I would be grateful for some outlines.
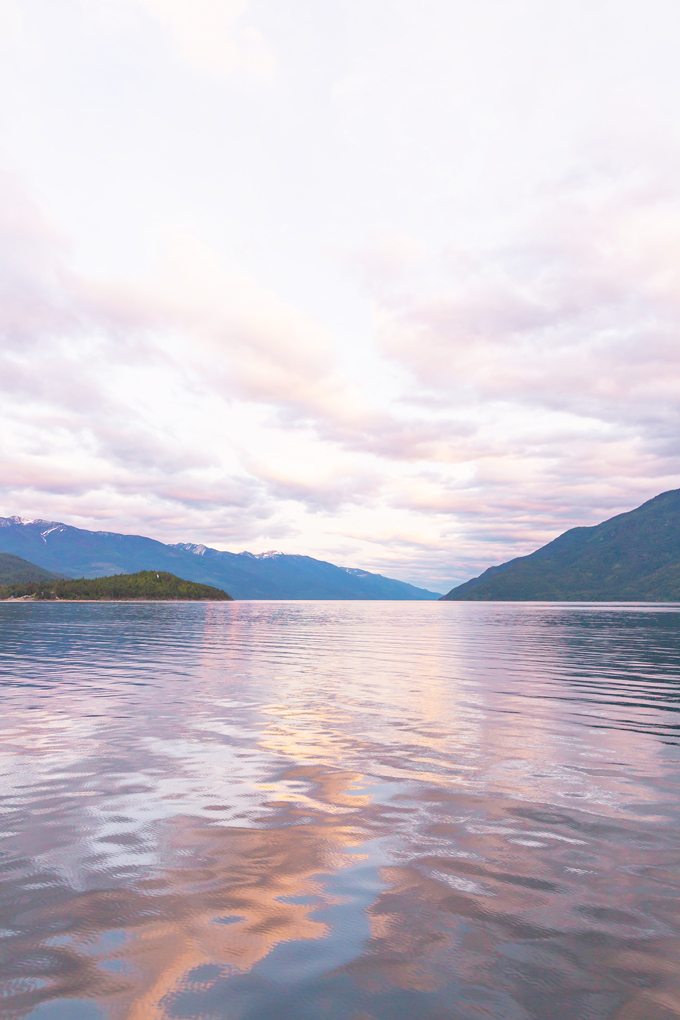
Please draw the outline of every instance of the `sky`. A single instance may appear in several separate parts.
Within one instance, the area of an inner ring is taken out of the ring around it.
[[[236,550],[301,553],[386,574],[441,593],[494,564],[531,551],[573,525],[592,525],[680,483],[680,6],[673,0],[35,0],[0,0],[0,513]]]

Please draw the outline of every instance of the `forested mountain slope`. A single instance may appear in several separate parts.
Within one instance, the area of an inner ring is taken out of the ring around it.
[[[443,601],[494,600],[525,601],[680,601],[680,489],[662,493],[632,511],[618,515],[596,526],[573,528],[533,553],[490,568],[478,577],[456,587],[443,597]]]
[[[18,582],[34,582],[55,580],[62,576],[45,569],[19,556],[8,553],[0,553],[0,584],[6,584]]]

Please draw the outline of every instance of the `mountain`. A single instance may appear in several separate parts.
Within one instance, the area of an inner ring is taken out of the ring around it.
[[[222,590],[206,585],[184,580],[166,572],[153,570],[124,575],[120,575],[91,579],[68,579],[44,580],[39,582],[17,583],[0,587],[0,599],[29,597],[36,600],[93,600],[178,601],[214,601],[231,600],[230,596]]]
[[[172,547],[202,558],[208,569],[224,571],[243,570],[252,574],[260,588],[267,590],[268,594],[236,596],[241,598],[307,599],[314,600],[337,599],[384,600],[436,600],[440,595],[402,582],[355,568],[345,568],[307,556],[270,552],[256,555],[247,552],[236,554],[191,544],[178,544]]]
[[[539,601],[680,601],[680,488],[662,493],[632,511],[618,515],[596,526],[573,528],[531,554],[488,569],[481,575],[452,589],[442,600]]]
[[[59,579],[62,575],[54,573],[43,568],[18,556],[7,553],[0,553],[0,585],[25,582],[37,582],[55,580]]]
[[[229,592],[236,599],[303,599],[436,600],[440,595],[399,581],[355,569],[344,568],[306,556],[277,553],[254,554],[224,552],[201,545],[182,543],[168,545],[146,537],[80,529],[57,522],[27,521],[18,517],[0,518],[0,550],[25,558],[47,569],[74,578],[91,578],[143,570],[162,570],[187,580],[210,585]]]

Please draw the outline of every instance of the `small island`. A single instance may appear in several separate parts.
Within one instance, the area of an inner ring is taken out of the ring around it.
[[[0,586],[0,600],[48,601],[233,601],[230,595],[218,588],[182,579],[168,572],[151,570],[143,570],[136,573],[95,578],[65,579],[16,582]]]

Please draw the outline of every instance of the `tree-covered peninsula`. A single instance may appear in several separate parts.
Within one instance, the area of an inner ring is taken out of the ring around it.
[[[97,578],[89,578],[19,582],[0,587],[0,599],[29,599],[37,601],[57,600],[80,601],[216,601],[233,600],[224,590],[204,584],[188,581],[163,571],[143,570],[133,574],[122,574]]]

